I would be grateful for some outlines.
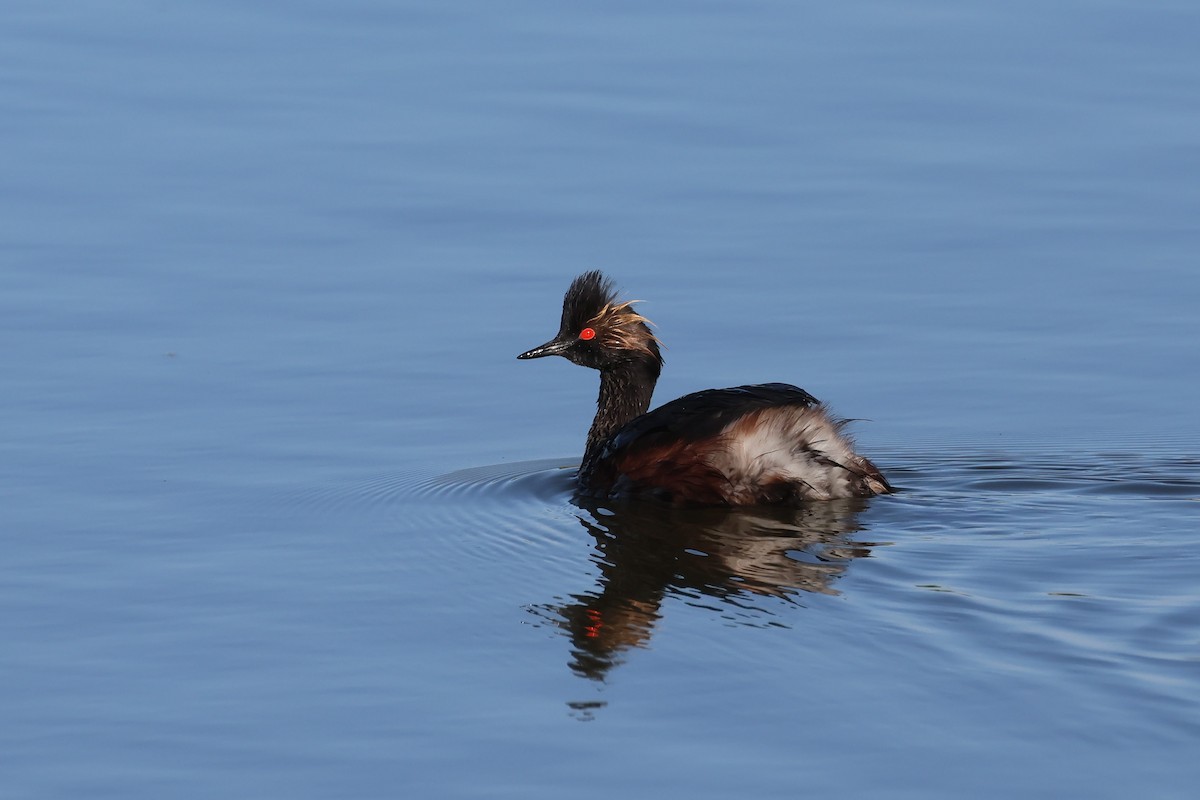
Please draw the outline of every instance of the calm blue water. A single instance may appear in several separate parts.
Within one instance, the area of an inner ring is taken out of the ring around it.
[[[711,3],[191,3],[110,2],[68,6],[15,0],[0,24],[0,537],[0,795],[6,798],[371,797],[1194,797],[1200,784],[1200,346],[1200,9],[1190,3]],[[553,334],[568,280],[588,267],[608,270],[653,321],[669,349],[657,401],[709,386],[789,380],[854,418],[860,445],[904,492],[867,502],[741,513],[572,503],[569,480],[593,409],[596,375],[562,361],[518,363],[513,356]]]

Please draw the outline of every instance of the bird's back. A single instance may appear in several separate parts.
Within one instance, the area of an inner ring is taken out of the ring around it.
[[[737,505],[802,502],[807,499],[866,496],[892,491],[875,465],[854,452],[852,442],[841,430],[845,423],[830,417],[823,406],[806,391],[787,384],[773,383],[702,391],[681,397],[630,421],[584,461],[579,478],[582,490],[594,495],[653,495],[680,502]]]

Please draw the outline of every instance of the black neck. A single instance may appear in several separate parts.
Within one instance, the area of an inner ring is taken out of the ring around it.
[[[631,420],[648,410],[660,369],[658,363],[638,359],[625,362],[602,370],[596,415],[589,431],[584,459],[585,465],[595,455],[599,446]]]

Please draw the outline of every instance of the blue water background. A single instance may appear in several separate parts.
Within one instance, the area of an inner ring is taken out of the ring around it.
[[[0,677],[0,794],[17,798],[78,797],[770,797],[1194,797],[1200,782],[1200,530],[1200,268],[1200,9],[1189,3],[602,3],[37,3],[15,0],[0,13],[0,416]],[[906,491],[839,513],[834,540],[788,550],[794,561],[830,567],[820,580],[781,578],[782,596],[735,592],[688,560],[702,555],[750,566],[781,562],[742,552],[735,521],[703,546],[645,552],[660,524],[571,504],[567,474],[593,410],[595,375],[565,362],[516,363],[514,355],[554,334],[565,284],[587,268],[605,268],[654,322],[669,349],[657,401],[705,387],[777,380],[798,383],[851,418],[862,447]],[[656,599],[616,598],[646,614],[598,670],[581,669],[569,608],[590,609],[621,581]]]

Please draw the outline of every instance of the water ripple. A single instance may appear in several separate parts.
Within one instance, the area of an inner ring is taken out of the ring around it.
[[[910,452],[901,449],[879,454],[881,463],[891,464],[888,476],[903,492],[1020,496],[1050,493],[1200,500],[1200,457],[1156,455],[1152,453],[1101,453],[1085,455],[959,451],[943,448],[934,451]],[[540,459],[476,467],[439,475],[412,473],[381,475],[352,483],[306,491],[291,497],[291,501],[309,511],[411,507],[415,502],[439,506],[446,512],[479,507],[480,503],[500,504],[515,513],[530,507],[567,503],[573,493],[576,459]]]
[[[363,480],[296,493],[288,497],[289,502],[306,512],[333,513],[348,511],[412,511],[414,507],[423,505],[451,512],[457,508],[478,508],[480,503],[498,502],[511,504],[510,508],[515,511],[527,504],[562,502],[571,494],[575,464],[568,459],[543,459],[470,468],[441,475],[406,473],[375,476]]]
[[[966,669],[1018,671],[1059,666],[1109,675],[1095,685],[1108,685],[1125,675],[1131,697],[1166,707],[1179,700],[1195,662],[1195,637],[1183,622],[1200,612],[1200,602],[1191,590],[1200,568],[1181,543],[1194,533],[1200,495],[1200,460],[1191,455],[1140,453],[1079,454],[954,452],[943,449],[935,453],[883,453],[881,461],[905,464],[888,472],[901,491],[896,496],[812,504],[796,509],[766,508],[738,509],[684,508],[646,501],[595,502],[573,496],[574,463],[566,458],[477,467],[437,476],[390,475],[306,493],[296,505],[336,517],[383,513],[391,522],[383,538],[403,541],[405,561],[451,577],[468,568],[497,582],[516,580],[533,599],[524,608],[535,624],[570,639],[569,667],[577,674],[601,681],[636,649],[649,647],[667,613],[697,614],[727,625],[786,629],[804,619],[804,607],[830,608],[828,598],[841,597],[858,624],[902,637],[879,636],[872,646],[906,652],[908,636],[919,635],[933,653]],[[471,586],[471,592],[495,594],[486,582]]]

